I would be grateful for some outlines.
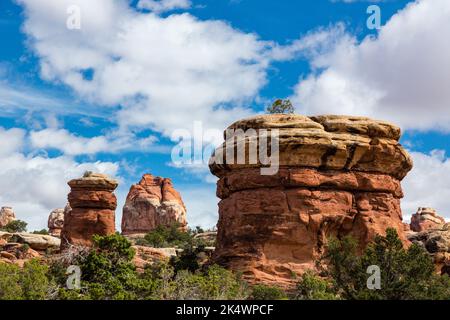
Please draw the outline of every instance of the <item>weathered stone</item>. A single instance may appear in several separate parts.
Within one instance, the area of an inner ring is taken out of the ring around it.
[[[62,249],[67,249],[70,245],[85,246],[91,246],[93,235],[109,235],[115,233],[115,209],[117,205],[117,199],[113,192],[119,183],[103,174],[87,173],[84,177],[67,182],[72,189],[68,196],[69,204],[64,213],[64,225],[61,233],[62,245]]]
[[[132,246],[136,253],[133,259],[133,262],[138,272],[143,272],[145,268],[159,262],[165,262],[169,261],[171,257],[176,256],[176,252],[174,248],[156,248],[141,246]]]
[[[54,209],[50,214],[48,220],[48,224],[49,234],[56,237],[60,237],[62,229],[64,225],[64,215],[65,209]]]
[[[430,208],[419,208],[417,212],[411,218],[411,222],[410,227],[412,231],[418,232],[425,231],[431,229],[441,229],[446,222],[444,218],[440,217],[434,209]]]
[[[123,209],[122,222],[122,232],[124,235],[139,234],[144,234],[155,229],[159,225],[168,226],[177,222],[182,229],[186,229],[187,225],[186,216],[186,209],[179,193],[173,187],[171,180],[166,178],[157,177],[147,174],[142,177],[140,182],[131,187]]]
[[[294,285],[293,274],[301,274],[306,270],[314,268],[314,262],[323,252],[329,237],[351,235],[359,241],[361,249],[378,234],[384,235],[387,228],[395,228],[406,245],[406,240],[399,199],[403,197],[400,181],[412,167],[411,158],[398,142],[401,129],[388,123],[359,117],[323,116],[309,118],[298,115],[263,115],[235,122],[229,129],[238,130],[279,130],[279,171],[273,175],[261,175],[262,163],[250,163],[248,155],[250,144],[256,137],[236,133],[217,149],[210,162],[210,169],[219,179],[216,195],[223,200],[219,203],[219,216],[217,242],[214,261],[244,273],[244,277],[250,281],[281,284],[288,286]],[[246,146],[246,161],[242,164],[222,157],[233,150],[237,154],[240,141]]]
[[[450,224],[444,224],[443,226],[409,234],[408,240],[421,246],[426,249],[433,259],[438,273],[450,275]]]
[[[16,220],[15,214],[12,208],[10,207],[2,207],[0,210],[0,228],[2,228],[9,224],[11,222],[15,220]]]

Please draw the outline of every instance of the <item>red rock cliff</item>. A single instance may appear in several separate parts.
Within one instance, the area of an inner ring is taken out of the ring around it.
[[[142,177],[140,182],[131,187],[123,209],[122,222],[122,233],[126,235],[143,233],[147,233],[160,225],[170,225],[174,223],[179,223],[181,228],[185,229],[187,227],[186,214],[186,209],[179,192],[175,190],[170,179],[158,177],[147,174]]]
[[[216,192],[220,198],[217,246],[214,259],[219,263],[243,272],[247,279],[259,282],[284,284],[288,286],[293,285],[292,274],[299,274],[314,267],[314,260],[323,252],[328,236],[340,237],[351,233],[364,246],[378,234],[384,234],[387,227],[395,228],[406,243],[399,200],[403,197],[400,182],[412,167],[412,160],[399,143],[400,129],[388,123],[365,118],[333,116],[308,117],[297,115],[264,115],[236,122],[228,129],[279,129],[279,171],[274,175],[261,175],[261,163],[252,164],[247,160],[242,164],[216,161],[231,148],[236,149],[237,144],[244,141],[242,136],[231,136],[235,141],[218,148],[210,163],[210,170],[220,178]],[[247,146],[251,140],[247,137],[244,142]]]

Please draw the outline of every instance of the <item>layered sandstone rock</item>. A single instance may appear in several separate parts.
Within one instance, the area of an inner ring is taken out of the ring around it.
[[[71,188],[68,198],[70,209],[65,210],[64,225],[61,233],[62,245],[63,249],[67,248],[69,244],[81,246],[92,246],[92,235],[109,235],[115,233],[115,211],[117,204],[117,199],[113,192],[118,185],[117,181],[103,174],[87,173],[84,177],[67,182]]]
[[[133,259],[133,263],[135,266],[138,272],[144,272],[145,268],[159,262],[168,262],[171,258],[177,256],[175,248],[154,248],[136,245],[132,247],[135,251],[135,255]]]
[[[13,238],[15,243],[16,242],[20,244],[27,244],[31,248],[35,250],[42,251],[49,249],[58,249],[60,246],[60,239],[58,238],[47,235],[34,234],[28,233],[16,233],[0,232],[0,243],[4,243],[2,244],[5,245],[10,243]]]
[[[410,227],[412,231],[417,232],[425,231],[431,229],[438,229],[443,227],[446,222],[444,218],[440,217],[437,213],[435,209],[431,208],[419,208],[417,212],[411,218],[411,222]]]
[[[10,207],[2,207],[0,210],[0,228],[4,227],[14,220],[16,220],[15,214],[12,208]]]
[[[66,209],[56,209],[51,212],[48,219],[48,224],[49,234],[56,237],[60,237],[62,229],[64,225],[64,213]]]
[[[143,234],[147,233],[160,225],[168,226],[177,222],[182,229],[186,229],[187,225],[186,216],[186,209],[179,193],[174,188],[170,179],[158,177],[147,174],[142,177],[140,182],[131,187],[123,209],[122,222],[122,232],[124,235]]]
[[[218,237],[215,258],[217,262],[243,272],[249,280],[289,285],[293,284],[292,276],[314,267],[314,261],[323,251],[328,238],[332,236],[338,237],[353,235],[363,248],[377,234],[384,234],[387,227],[395,228],[406,243],[399,200],[403,197],[400,182],[412,167],[411,158],[399,143],[400,129],[386,122],[357,117],[333,116],[308,117],[297,115],[264,115],[236,122],[227,130],[252,129],[261,134],[266,130],[278,130],[279,158],[279,169],[274,175],[262,175],[261,169],[265,164],[250,161],[249,148],[256,140],[255,136],[236,133],[228,136],[228,140],[217,149],[210,162],[210,171],[220,178],[216,194],[222,199],[219,205]],[[245,162],[240,164],[229,160],[223,155],[235,153],[242,144],[247,145]]]

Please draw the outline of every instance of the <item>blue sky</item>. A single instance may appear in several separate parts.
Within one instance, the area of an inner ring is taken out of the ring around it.
[[[31,229],[44,227],[49,213],[53,208],[64,207],[68,190],[65,182],[88,169],[105,172],[119,178],[117,222],[120,226],[121,209],[130,185],[137,182],[144,172],[172,178],[188,207],[188,220],[191,225],[214,226],[217,216],[214,177],[210,175],[206,165],[177,167],[172,164],[171,151],[177,143],[172,135],[179,129],[191,130],[196,122],[218,133],[235,120],[260,112],[275,98],[291,98],[299,114],[329,113],[363,115],[391,121],[401,126],[405,133],[402,142],[412,154],[416,165],[404,183],[406,197],[403,206],[405,216],[411,215],[417,206],[434,206],[443,215],[450,217],[450,205],[446,200],[450,195],[450,162],[445,154],[449,151],[450,53],[449,34],[450,2],[443,0],[342,1],[188,0],[91,1],[83,0],[5,0],[0,3],[0,36],[4,44],[0,50],[0,206],[13,206],[18,217],[29,222]],[[366,23],[369,16],[366,11],[370,4],[377,4],[381,11],[381,30],[368,30]],[[69,29],[66,24],[71,15],[67,10],[73,4],[80,9],[80,29]]]

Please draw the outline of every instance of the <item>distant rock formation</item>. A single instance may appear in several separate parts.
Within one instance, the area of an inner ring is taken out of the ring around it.
[[[48,224],[49,234],[56,237],[60,237],[62,229],[64,225],[64,213],[66,209],[54,209],[50,214],[48,220]],[[68,204],[66,207],[69,206]]]
[[[431,228],[420,232],[411,233],[407,238],[412,242],[418,244],[424,248],[432,257],[436,267],[436,271],[441,274],[448,274],[450,277],[450,224],[445,224],[438,227]]]
[[[411,218],[411,222],[410,227],[412,231],[417,232],[425,231],[431,229],[437,229],[441,228],[446,222],[444,218],[440,217],[437,213],[435,209],[431,208],[419,208],[417,212]]]
[[[14,212],[12,208],[10,207],[2,207],[0,210],[0,228],[2,228],[9,224],[11,222],[17,219]]]
[[[177,222],[182,229],[186,229],[187,225],[186,216],[186,209],[179,192],[175,190],[170,179],[166,178],[156,177],[149,174],[145,174],[139,183],[132,186],[129,192],[123,209],[122,222],[122,234],[126,235],[139,234],[144,234],[155,229],[158,225],[163,225],[167,226]]]
[[[107,235],[114,234],[115,230],[115,211],[117,204],[117,199],[113,192],[117,188],[118,184],[116,180],[110,178],[106,175],[88,172],[82,178],[69,181],[68,183],[71,188],[68,198],[71,210],[66,210],[64,221],[64,225],[61,233],[62,245],[62,249],[68,248],[69,244],[83,246],[92,246],[92,235]]]
[[[243,163],[220,161],[226,153],[235,150],[242,143],[248,148],[254,138],[236,134],[216,150],[210,162],[210,171],[220,178],[216,193],[222,200],[219,205],[218,237],[214,260],[223,265],[244,272],[244,277],[250,281],[282,284],[288,286],[294,285],[293,274],[301,274],[306,270],[314,268],[314,262],[324,250],[327,240],[331,236],[341,237],[349,234],[358,240],[362,248],[378,234],[385,234],[386,228],[395,228],[406,245],[400,200],[403,196],[400,182],[412,168],[412,159],[399,143],[400,129],[386,122],[359,117],[331,116],[306,117],[299,115],[263,115],[239,121],[230,126],[229,130],[279,130],[279,171],[273,175],[260,175],[263,165],[260,161],[252,163],[248,159]]]

